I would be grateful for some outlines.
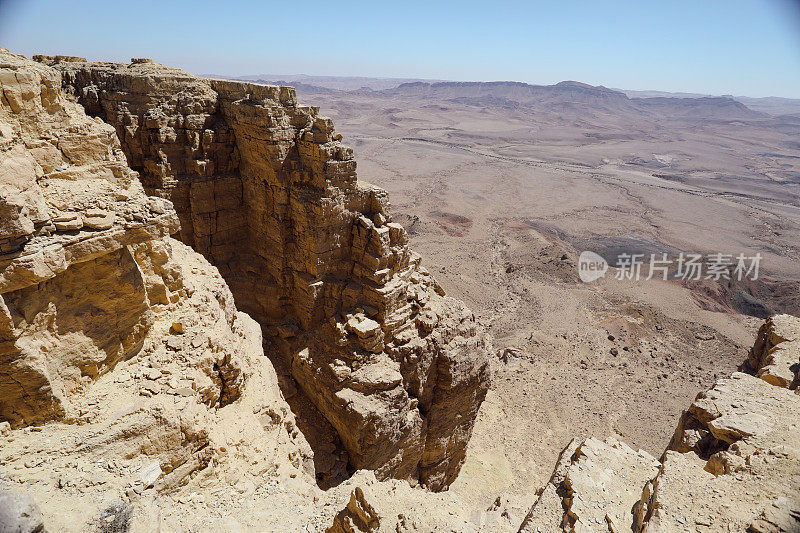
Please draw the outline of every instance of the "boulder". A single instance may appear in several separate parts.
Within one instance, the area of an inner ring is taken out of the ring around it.
[[[32,497],[28,495],[9,492],[4,491],[0,491],[0,533],[45,533],[45,528],[41,511],[39,507]]]

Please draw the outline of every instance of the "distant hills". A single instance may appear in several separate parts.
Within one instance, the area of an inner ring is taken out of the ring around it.
[[[347,77],[298,75],[272,75],[265,74],[237,77],[232,79],[262,83],[294,86],[300,95],[329,95],[341,92],[352,93],[374,93],[378,95],[405,97],[428,97],[488,105],[519,105],[576,104],[585,103],[619,112],[620,108],[637,108],[651,111],[684,114],[688,117],[742,120],[757,118],[763,113],[771,115],[800,115],[800,99],[773,97],[759,98],[727,95],[719,96],[695,93],[614,89],[572,81],[565,81],[552,85],[536,85],[513,81],[473,82],[394,78]]]
[[[796,114],[800,114],[800,99],[796,99],[777,97],[754,97],[723,95],[737,101],[756,111],[767,113],[773,115]],[[617,89],[624,93],[631,98],[669,97],[670,98],[700,98],[712,96],[707,94],[655,91],[642,91]]]
[[[423,80],[415,78],[381,78],[334,76],[314,76],[301,74],[297,75],[278,75],[263,74],[246,76],[234,78],[246,81],[283,80],[294,86],[301,84],[307,87],[315,87],[319,89],[331,89],[339,91],[351,91],[363,89],[376,90],[390,89],[404,83],[420,81],[444,81],[442,80]]]

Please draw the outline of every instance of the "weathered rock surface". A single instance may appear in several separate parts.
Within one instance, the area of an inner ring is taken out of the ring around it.
[[[177,217],[170,201],[146,196],[135,172],[127,166],[113,128],[85,115],[81,107],[62,96],[60,73],[0,49],[0,151],[0,183],[5,210],[3,232],[0,265],[0,489],[32,494],[42,507],[44,523],[59,531],[103,530],[95,521],[131,519],[128,511],[147,490],[163,495],[210,478],[228,485],[267,475],[290,478],[311,470],[311,453],[279,389],[274,368],[263,354],[261,328],[252,318],[236,310],[231,293],[217,269],[187,246],[166,236],[178,230]]]
[[[167,236],[178,228],[176,214],[167,201],[146,197],[135,173],[127,165],[112,127],[86,116],[81,108],[62,95],[60,76],[56,71],[0,50],[0,85],[3,97],[0,107],[0,298],[0,417],[15,426],[41,422],[52,418],[77,416],[71,403],[85,385],[139,351],[153,319],[141,273],[131,257],[130,246]]]
[[[292,88],[203,79],[149,61],[130,64],[59,62],[53,64],[62,72],[64,85],[90,113],[115,126],[129,165],[140,173],[147,192],[172,200],[182,223],[180,238],[214,262],[232,290],[238,306],[261,323],[267,343],[283,361],[302,390],[335,429],[348,453],[351,467],[375,470],[378,476],[421,481],[432,489],[444,489],[452,482],[463,460],[475,417],[487,389],[487,340],[463,304],[446,296],[410,249],[403,227],[390,221],[386,192],[357,181],[352,150],[341,145],[330,119],[320,116],[317,108],[298,104]]]
[[[648,532],[703,531],[800,532],[800,402],[796,389],[796,375],[800,352],[796,343],[800,329],[800,319],[786,314],[769,318],[760,330],[746,366],[754,375],[739,373],[718,381],[712,389],[700,394],[683,416],[661,463],[614,440],[603,442],[589,439],[578,445],[574,442],[565,449],[550,481],[542,490],[520,530],[528,532],[583,531],[641,531]]]
[[[785,314],[770,317],[759,330],[757,340],[749,355],[747,363],[749,369],[757,371],[759,377],[776,386],[797,389],[800,382],[800,319]]]
[[[549,483],[540,491],[537,501],[526,518],[520,530],[525,532],[574,531],[630,531],[633,521],[632,508],[641,498],[641,487],[658,473],[659,462],[644,451],[635,451],[625,444],[612,438],[602,441],[590,438],[579,444],[575,440],[563,451]]]
[[[45,533],[41,510],[32,497],[26,494],[19,494],[8,492],[0,492],[0,533]]]
[[[666,531],[695,528],[705,531],[800,531],[800,420],[797,415],[800,409],[800,395],[747,374],[737,373],[730,378],[721,380],[710,390],[700,395],[684,416],[664,459],[661,471],[644,493],[640,510],[645,531]]]
[[[376,481],[374,472],[362,472],[350,479],[346,485],[353,487],[346,505],[334,517],[330,526],[326,529],[326,533],[399,533],[449,531],[456,531],[466,533],[484,531],[480,520],[446,492],[439,494],[427,493],[412,489],[407,482],[392,479],[382,483]]]

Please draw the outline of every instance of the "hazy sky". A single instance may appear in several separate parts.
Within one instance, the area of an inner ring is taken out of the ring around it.
[[[774,95],[800,98],[800,0],[765,0],[507,1],[385,1],[355,2],[345,0],[258,2],[228,1],[114,1],[0,0],[0,45],[27,56],[37,53],[78,55],[93,59],[126,61],[131,57],[146,57],[193,72],[229,75],[276,74],[353,75],[381,77],[410,77],[467,80],[510,80],[547,84],[569,79],[610,87],[760,96]]]

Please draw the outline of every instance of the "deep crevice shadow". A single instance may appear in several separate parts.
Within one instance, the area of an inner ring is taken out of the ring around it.
[[[349,457],[341,442],[337,431],[311,401],[298,385],[291,374],[286,361],[278,353],[268,338],[263,344],[265,356],[269,358],[277,374],[279,387],[296,420],[297,427],[309,443],[314,455],[315,476],[318,487],[324,491],[337,486],[351,477],[353,471],[349,463]]]

